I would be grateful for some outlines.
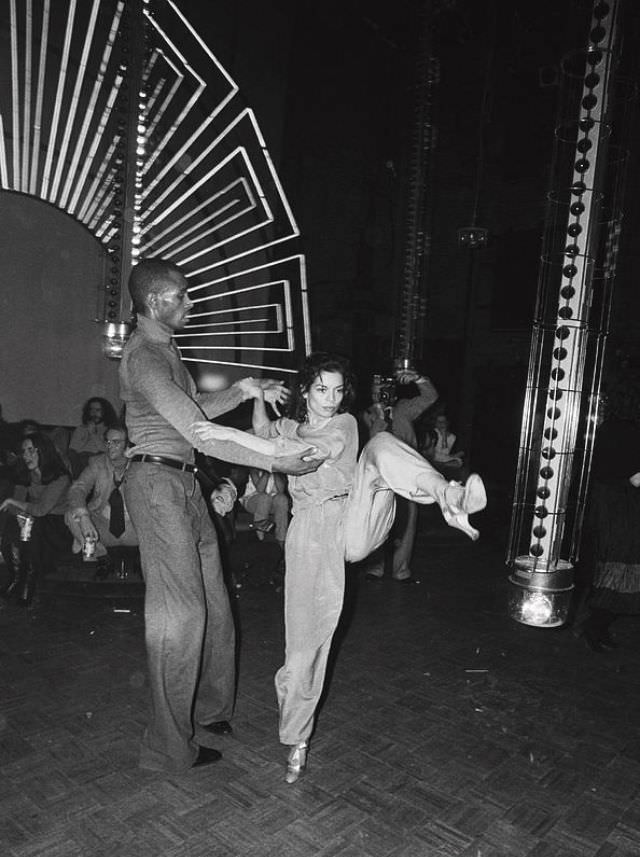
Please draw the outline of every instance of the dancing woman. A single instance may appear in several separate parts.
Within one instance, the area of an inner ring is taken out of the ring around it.
[[[251,389],[254,400],[253,427],[256,436],[206,422],[195,424],[195,433],[203,440],[232,440],[272,454],[289,451],[292,445],[315,446],[314,456],[324,458],[323,464],[313,473],[289,478],[289,490],[292,500],[292,518],[285,544],[285,663],[274,677],[279,707],[279,734],[281,742],[289,747],[285,781],[294,783],[305,770],[310,737],[325,678],[328,655],[343,605],[345,561],[358,561],[384,542],[394,518],[394,492],[421,503],[439,503],[446,521],[476,539],[479,533],[470,526],[467,515],[486,506],[486,497],[480,476],[472,475],[464,486],[450,483],[410,447],[384,431],[374,436],[357,460],[358,437],[356,419],[347,412],[354,398],[354,380],[347,360],[327,353],[311,354],[299,374],[291,403],[292,417],[270,421],[259,385]]]

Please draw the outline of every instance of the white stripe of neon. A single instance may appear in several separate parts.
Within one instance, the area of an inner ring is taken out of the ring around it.
[[[246,116],[247,108],[232,119],[216,138],[184,169],[153,203],[148,205],[146,216],[147,218],[191,173]],[[195,139],[212,121],[213,117],[209,117],[182,147],[180,152],[184,153]],[[189,196],[189,190],[168,208],[168,210],[163,209],[162,215],[153,222],[160,222],[185,198]],[[167,171],[166,167],[149,186],[149,192],[151,191]],[[231,156],[227,155],[223,161],[216,164],[210,174],[215,174],[221,166],[229,160]],[[230,154],[234,157],[236,153],[243,151],[243,147],[239,146]]]
[[[173,237],[158,248],[156,252],[160,255],[165,255],[169,252],[169,248],[173,248],[170,253],[175,254],[183,252],[194,243],[198,242],[232,222],[243,214],[252,210],[253,206],[250,205],[233,213],[233,215],[218,222],[209,229],[197,233],[187,241],[187,237],[240,203],[238,198],[230,200],[226,205],[210,214],[210,215],[183,232]],[[150,245],[145,245],[146,252]],[[193,211],[189,217],[195,213]]]
[[[33,13],[32,0],[26,0],[25,21],[25,55],[23,116],[22,173],[20,186],[23,191],[28,191],[28,175],[30,152],[31,128],[31,98],[32,76],[32,51],[33,29]]]
[[[237,91],[238,87],[230,76],[220,64],[215,56],[193,27],[185,16],[180,11],[176,4],[171,0],[165,0],[180,19],[203,50],[215,65],[222,76],[226,79],[230,86]]]
[[[181,351],[188,350],[223,351],[235,351],[239,350],[253,352],[267,352],[287,354],[294,350],[289,347],[280,348],[232,344],[234,345],[225,345],[219,344],[207,346],[208,345],[181,345],[179,346]],[[187,334],[176,334],[171,338],[178,339],[189,338]],[[213,334],[191,334],[192,337],[212,335]]]
[[[115,170],[109,163],[110,159],[107,155],[99,168],[99,172],[92,184],[92,193],[88,195],[78,218],[85,222],[90,221],[104,196],[109,191],[115,176]],[[117,139],[110,144],[111,155],[116,147]]]
[[[116,229],[113,225],[113,216],[109,215],[107,219],[99,226],[95,229],[94,234],[100,239],[101,239],[107,243],[115,233]],[[105,236],[108,229],[110,230]]]
[[[210,286],[215,286],[246,275],[288,262],[298,262],[300,278],[300,299],[302,311],[303,333],[305,344],[305,354],[310,353],[311,346],[310,321],[307,297],[306,266],[306,260],[304,254],[297,254],[286,258],[254,267],[214,281],[194,286],[189,288],[189,295],[194,304],[209,300],[225,297],[263,288],[270,288],[276,286],[282,286],[285,290],[287,311],[291,313],[290,293],[289,289],[290,280],[276,280],[247,287],[218,293],[213,295],[208,295],[198,298],[192,297],[194,293]],[[193,314],[189,317],[198,317],[198,314]],[[287,316],[292,319],[292,314]],[[187,273],[187,277],[192,275]]]
[[[109,190],[107,190],[98,209],[89,225],[94,230],[98,229],[98,224],[101,222],[107,208],[111,205],[114,195],[114,193]],[[108,213],[107,217],[109,217]]]
[[[77,137],[76,145],[60,200],[61,207],[65,207],[71,190],[82,152],[89,134],[89,129],[95,114],[98,98],[104,84],[109,62],[112,54],[125,2],[121,0],[117,4],[105,46],[81,127]]]
[[[159,95],[166,82],[164,78],[161,78],[155,85],[155,87],[147,99],[145,107],[141,115],[142,118],[146,121],[158,101]],[[150,70],[148,67],[143,77],[144,82],[148,83],[150,75]],[[153,132],[149,127],[148,131]],[[154,56],[158,55],[154,52]]]
[[[311,340],[311,329],[307,288],[306,267],[306,256],[302,254],[298,257],[299,261],[299,267],[300,281],[299,285],[300,291],[300,301],[303,318],[303,330],[305,355],[309,355],[312,349]]]
[[[251,177],[265,214],[265,218],[242,231],[236,233],[222,241],[217,242],[189,256],[182,259],[182,264],[186,264],[231,242],[257,231],[274,222],[274,216],[252,164],[244,146],[231,153],[232,158],[238,153],[244,161],[247,170]],[[229,157],[215,166],[209,173],[204,176],[173,204],[172,208],[182,203],[194,193],[217,172],[224,166]],[[280,239],[282,240],[294,237],[291,234]],[[253,247],[250,252],[254,252],[258,248]],[[213,230],[209,230],[205,235],[210,234]],[[156,221],[152,221],[151,225],[155,225]]]
[[[192,286],[188,288],[190,300],[195,300],[191,297],[193,293],[209,286],[215,286],[227,282],[231,279],[237,279],[243,276],[287,263],[287,262],[298,261],[302,258],[300,254],[295,254],[288,257],[268,262],[221,277],[215,280],[211,280],[205,283]],[[185,276],[188,279],[196,274],[194,272],[186,272]],[[227,294],[235,294],[236,290],[232,292],[224,292]],[[248,288],[257,288],[260,286],[252,286]],[[284,281],[274,281],[278,283]],[[242,289],[239,291],[244,291],[247,289]]]
[[[274,166],[263,136],[254,113],[251,109],[250,112],[250,120],[254,128],[263,156],[264,156],[273,181],[276,187],[290,223],[295,235],[299,235],[300,232],[296,222],[283,187]]]
[[[178,67],[162,49],[156,48],[154,55],[162,57],[174,72],[176,79],[171,86],[167,95],[156,111],[154,120],[149,125],[148,131],[150,136],[154,132],[157,126],[167,111],[169,106],[179,89],[185,78]],[[157,91],[159,95],[160,90],[167,84],[167,78],[162,78],[158,83]],[[151,103],[148,103],[145,115],[150,117],[151,113]],[[145,168],[147,171],[151,165],[151,159],[149,163]]]
[[[115,171],[110,169],[104,182],[99,189],[93,209],[93,216],[88,224],[91,229],[95,228],[100,221],[105,210],[115,195],[112,189],[112,185],[115,175]]]
[[[295,350],[295,340],[292,319],[293,321],[293,312],[291,294],[291,288],[290,281],[287,280],[284,287],[285,309],[285,318],[289,320],[286,327],[287,331],[287,339],[289,343],[290,350]]]
[[[295,236],[287,235],[280,238],[255,247],[231,257],[225,258],[219,261],[188,273],[187,277],[210,272],[217,268],[228,265],[247,256],[255,255],[258,251],[272,248],[279,244],[290,240]],[[176,264],[182,264],[179,260]],[[274,262],[269,264],[276,264]]]
[[[156,235],[145,245],[145,249],[150,247],[190,219],[203,209],[215,202],[215,200],[239,184],[243,185],[244,194],[252,200],[247,183],[244,177],[239,177],[224,188],[218,191],[194,208],[189,210],[186,214],[179,218],[170,225]],[[184,235],[187,235],[190,230],[186,230]],[[215,213],[211,216],[217,216]]]
[[[203,126],[189,139],[185,145],[166,166],[155,181],[160,181],[164,176],[182,156],[190,144],[209,123],[213,121],[239,90],[238,86],[218,60],[187,19],[180,11],[175,3],[171,0],[167,0],[168,4],[215,66],[219,73],[227,82],[230,88],[228,95],[223,99]],[[180,56],[180,52],[162,30],[156,24],[154,20],[145,10],[146,15],[171,48]],[[164,148],[166,137],[160,145]],[[149,191],[155,186],[155,182],[149,187]],[[195,101],[200,96],[198,92]],[[172,132],[178,126],[174,125]],[[186,61],[184,66],[188,68]]]
[[[68,64],[72,32],[77,0],[70,0],[64,43],[59,71],[57,89],[54,101],[54,108],[43,175],[41,191],[40,195],[42,199],[48,199],[48,193],[51,169],[55,152],[55,144],[61,112],[65,81]]]
[[[8,189],[8,171],[7,156],[5,144],[4,127],[2,114],[0,111],[0,183],[3,188]]]
[[[226,308],[208,311],[201,313],[190,313],[188,317],[188,322],[192,319],[201,318],[233,312],[233,313],[244,312],[250,310],[258,310],[279,307],[279,303],[270,302],[268,303],[258,304],[233,308]],[[223,299],[226,295],[232,293],[220,293],[222,294],[212,295],[209,299],[214,300]],[[281,285],[285,281],[281,281],[273,285]],[[208,298],[204,298],[200,300],[205,300]]]
[[[221,265],[225,265],[234,259],[241,258],[249,253],[254,253],[258,251],[298,236],[300,233],[279,179],[276,173],[252,111],[247,109],[240,113],[190,166],[147,210],[147,215],[202,161],[203,157],[211,151],[225,135],[243,119],[248,118],[251,123],[259,143],[269,171],[288,218],[292,232],[291,235],[285,235],[274,241],[270,241],[237,255],[231,259],[224,259],[205,267],[198,269],[198,273],[210,271]],[[193,191],[189,191],[164,211],[162,217],[152,221],[152,225],[162,219],[186,198]],[[234,240],[260,228],[260,224],[232,237],[223,243]],[[210,252],[212,248],[208,248],[193,256],[181,260],[182,264],[187,263],[198,257]],[[254,176],[258,189],[260,186],[253,165],[247,160],[249,172]],[[260,195],[269,212],[266,196]],[[241,148],[242,156],[246,158],[245,149]]]
[[[207,332],[195,333],[191,335],[200,337],[209,336],[251,336],[268,334],[271,335],[276,335],[283,332],[274,328],[254,329],[248,329],[244,328],[242,329],[224,330],[212,329]],[[222,322],[214,324],[189,326],[186,330],[190,332],[195,329],[206,328],[215,328],[222,327],[225,323]],[[257,319],[252,321],[238,322],[238,328],[242,325],[262,323],[268,322],[270,319]],[[233,322],[229,322],[225,324],[233,324]]]
[[[34,131],[32,157],[29,191],[32,195],[36,195],[36,189],[42,127],[42,117],[46,64],[47,58],[50,12],[50,0],[45,0],[40,41],[40,47],[36,101],[34,119]]]
[[[222,170],[238,155],[243,159],[247,172],[252,173],[252,166],[244,148],[238,146],[213,167],[210,172],[201,179],[197,184],[193,186],[181,197],[176,200],[169,210],[171,211],[181,204],[193,194],[201,185],[210,180],[210,178]],[[243,176],[238,177],[243,181],[247,196],[251,201],[253,206],[255,206],[255,198],[250,191],[249,186]],[[165,211],[162,216],[150,221],[148,228],[158,225],[165,217]],[[221,246],[229,240],[232,240],[238,236],[235,235],[219,244],[213,245],[208,249],[213,249]],[[236,180],[222,189],[219,193],[223,193],[238,180]],[[161,233],[163,235],[172,230],[176,224],[173,225]],[[253,183],[257,185],[257,190],[260,191],[260,187],[256,176]],[[264,224],[272,221],[267,220],[262,223]],[[270,215],[270,209],[267,209],[267,214]],[[181,223],[180,219],[177,223]]]
[[[20,178],[20,130],[19,107],[19,79],[17,14],[15,0],[10,0],[11,38],[12,96],[12,121],[13,167],[12,185],[14,190],[20,190],[19,184]]]
[[[75,82],[68,110],[66,124],[57,158],[57,166],[53,181],[50,198],[54,200],[57,196],[60,183],[65,164],[72,132],[78,110],[80,92],[87,70],[87,62],[97,16],[100,0],[94,0],[85,36],[82,53],[78,64]],[[59,200],[58,204],[62,207],[63,203]],[[71,176],[71,170],[68,175]]]
[[[222,292],[217,292],[194,299],[192,296],[193,291],[199,290],[202,286],[190,287],[188,291],[190,299],[195,305],[207,300],[218,299],[222,299],[228,296],[233,296],[246,293],[253,291],[275,287],[283,287],[287,280],[283,278],[260,283],[249,286]],[[223,280],[216,281],[219,282],[226,282],[232,279],[237,279],[253,271],[244,271],[231,275]],[[278,262],[273,262],[261,267],[269,267],[278,264]],[[191,314],[190,317],[195,317]]]
[[[156,159],[162,152],[170,139],[191,110],[207,87],[206,82],[189,63],[185,57],[155,20],[145,11],[145,15],[159,35],[178,57],[185,68],[197,82],[195,91],[158,145],[145,166],[145,173],[149,170]],[[156,180],[161,179],[169,167],[182,156],[183,152],[179,151],[160,173]],[[204,121],[208,125],[215,117],[215,112]]]
[[[201,358],[197,359],[186,356],[182,358],[186,362],[204,363],[225,366],[232,366],[270,371],[277,373],[297,374],[298,370],[282,367],[248,363],[242,362],[236,363],[229,361],[217,360]]]
[[[239,325],[252,324],[260,322],[266,323],[270,321],[270,316],[264,316],[245,320],[239,319],[232,319],[228,321],[208,322],[193,325],[189,323],[185,329],[189,330],[206,327],[218,327],[230,324],[235,324]],[[277,303],[250,308],[225,309],[214,312],[200,314],[201,317],[232,314],[236,315],[241,314],[248,309],[267,309],[272,308],[277,311],[278,306]]]
[[[75,211],[88,171],[93,166],[93,162],[97,149],[105,130],[113,108],[123,77],[119,75],[112,88],[109,101],[106,106],[101,119],[76,187],[75,192],[68,209],[71,212]],[[116,135],[112,141],[105,155],[102,159],[94,180],[85,196],[79,216],[83,220],[92,202],[95,193],[103,175],[111,160],[116,146],[120,139],[120,135]]]
[[[175,223],[168,227],[157,235],[152,237],[150,241],[144,245],[145,252],[157,242],[162,239],[173,231],[178,226],[193,218],[198,212],[207,207],[214,202],[217,197],[228,190],[228,189],[215,194],[180,218]],[[162,246],[161,244],[161,249],[172,245],[177,240],[188,235],[196,228],[201,225],[205,224],[215,217],[226,211],[230,206],[239,202],[239,199],[233,199],[229,204],[218,209],[211,215],[195,226],[187,229],[176,238],[172,238]],[[238,179],[233,185],[243,181],[242,179]]]

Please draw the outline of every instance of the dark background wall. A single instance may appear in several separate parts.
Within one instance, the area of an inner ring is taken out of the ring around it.
[[[77,425],[80,421],[83,403],[91,396],[101,396],[117,402],[117,365],[103,357],[99,326],[95,323],[98,287],[104,280],[104,253],[98,241],[72,218],[38,199],[15,193],[2,193],[0,197],[0,392],[4,418],[9,422],[29,417],[45,424]]]

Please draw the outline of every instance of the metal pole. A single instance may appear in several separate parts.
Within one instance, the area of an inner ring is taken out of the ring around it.
[[[594,294],[594,272],[602,253],[602,219],[611,119],[611,100],[619,25],[619,1],[594,2],[585,49],[565,64],[565,74],[578,83],[578,103],[570,122],[558,121],[551,188],[548,199],[536,314],[533,330],[508,559],[513,565],[510,611],[513,618],[525,624],[548,628],[565,622],[573,584],[575,505],[572,501],[575,478],[587,452],[585,440],[593,410],[583,396],[592,389],[593,367],[589,368],[591,339],[590,318]]]

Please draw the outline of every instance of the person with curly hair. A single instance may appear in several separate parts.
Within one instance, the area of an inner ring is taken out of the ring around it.
[[[356,420],[348,411],[354,399],[355,381],[347,358],[319,351],[309,356],[300,370],[289,407],[290,416],[272,421],[267,413],[263,394],[257,383],[250,392],[254,399],[253,428],[256,437],[207,422],[198,422],[193,428],[201,440],[234,439],[273,455],[312,446],[314,455],[324,460],[315,472],[289,478],[289,492],[292,499],[292,518],[285,542],[285,663],[276,673],[275,684],[279,707],[279,741],[289,747],[285,779],[287,783],[295,783],[306,769],[307,753],[326,674],[328,655],[343,607],[346,561],[359,561],[384,542],[394,521],[395,494],[424,503],[438,502],[448,523],[463,530],[473,539],[479,534],[468,523],[467,515],[484,507],[487,498],[480,478],[474,474],[465,486],[449,484],[420,454],[388,432],[380,432],[365,446],[358,461],[358,433]]]
[[[23,606],[29,606],[34,598],[37,582],[40,578],[53,570],[56,557],[70,552],[72,539],[64,520],[67,502],[67,495],[71,480],[66,467],[50,438],[41,432],[24,437],[21,444],[21,453],[13,496],[0,503],[0,512],[7,511],[10,516],[2,536],[2,554],[10,571],[10,579],[2,594],[6,600],[14,599]],[[27,532],[23,529],[26,522]],[[29,526],[31,531],[27,539]]]
[[[92,397],[85,402],[82,412],[82,424],[75,428],[69,442],[69,454],[75,475],[78,475],[81,470],[86,467],[91,456],[107,452],[107,446],[105,440],[105,433],[108,428],[117,425],[118,421],[114,408],[108,400],[100,397]]]

